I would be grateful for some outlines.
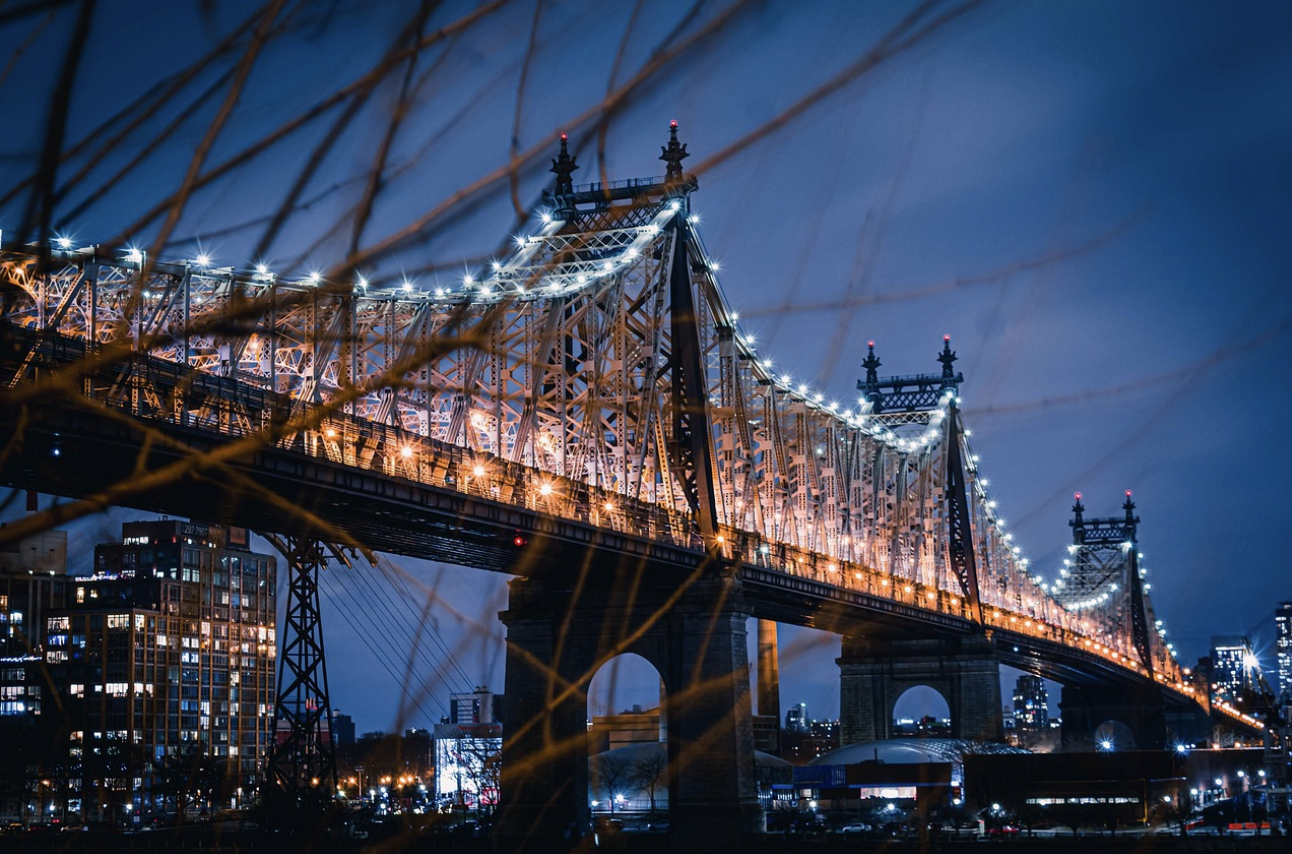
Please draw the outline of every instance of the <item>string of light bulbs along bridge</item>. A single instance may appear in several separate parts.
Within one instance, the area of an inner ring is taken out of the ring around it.
[[[323,412],[283,440],[316,457],[694,549],[718,549],[727,558],[957,617],[970,617],[968,598],[946,555],[943,459],[950,434],[963,444],[984,625],[1078,649],[1193,697],[1159,619],[1148,668],[1108,594],[1060,602],[1067,565],[1053,584],[1034,573],[999,513],[963,429],[949,431],[960,402],[956,388],[944,389],[928,411],[876,412],[865,397],[849,408],[773,369],[727,304],[685,196],[663,194],[655,204],[590,211],[542,209],[534,233],[517,237],[509,255],[451,289],[316,272],[288,282],[258,264],[253,269],[217,268],[209,256],[171,262],[151,259],[137,249],[78,248],[65,236],[52,246],[0,245],[0,265],[25,297],[4,318],[45,337],[80,341],[101,358],[143,353],[129,364],[141,394],[94,387],[87,395],[111,408],[231,435],[251,435],[265,429],[264,413],[313,407]],[[719,523],[714,544],[702,541],[666,454],[670,343],[662,281],[682,231],[694,254],[688,265],[702,331]],[[176,397],[203,373],[234,381],[236,393],[213,389],[198,402]],[[484,343],[417,361],[429,342],[473,333]],[[668,186],[663,178],[576,189],[580,193]],[[11,381],[17,386],[40,354],[34,345]]]

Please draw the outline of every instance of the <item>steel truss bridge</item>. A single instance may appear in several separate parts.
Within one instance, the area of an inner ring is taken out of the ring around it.
[[[1005,527],[962,422],[955,355],[945,341],[939,374],[881,378],[872,344],[851,403],[792,382],[743,335],[689,207],[696,180],[682,173],[675,129],[662,178],[575,187],[573,158],[562,147],[555,189],[506,257],[446,290],[331,275],[284,280],[270,272],[155,259],[131,249],[2,244],[4,432],[13,437],[0,473],[9,485],[233,522],[266,530],[522,575],[602,552],[681,572],[707,554],[738,573],[756,616],[846,631],[851,621],[880,621],[916,636],[992,632],[1004,662],[1069,683],[1093,680],[1159,685],[1170,702],[1206,709],[1211,702],[1186,679],[1152,610],[1128,494],[1124,517],[1085,519],[1079,497],[1070,559],[1051,585],[1040,580]],[[1214,711],[1250,728],[1259,722],[1219,705]]]

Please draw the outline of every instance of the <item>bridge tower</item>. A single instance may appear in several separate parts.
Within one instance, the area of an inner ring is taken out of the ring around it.
[[[1151,616],[1141,571],[1137,530],[1139,522],[1131,491],[1127,489],[1121,517],[1086,518],[1081,492],[1074,495],[1071,555],[1052,589],[1055,599],[1071,612],[1089,614],[1093,623],[1124,631],[1128,626],[1130,646],[1151,680],[1155,670],[1151,633]],[[1147,683],[1134,686],[1097,686],[1065,685],[1062,696],[1064,750],[1111,749],[1133,747],[1143,749],[1160,748],[1165,744],[1167,727],[1162,694],[1155,684]],[[1115,645],[1117,638],[1108,636],[1103,642]],[[1117,740],[1115,732],[1125,733]]]
[[[740,579],[724,552],[714,483],[713,434],[702,331],[715,325],[711,306],[697,292],[705,274],[703,252],[690,228],[689,195],[698,185],[680,166],[687,153],[674,121],[661,157],[667,168],[664,178],[577,187],[569,176],[577,167],[563,137],[560,156],[552,162],[556,186],[543,197],[550,216],[562,222],[555,237],[566,247],[553,263],[588,264],[607,270],[604,246],[649,239],[632,257],[645,259],[659,327],[648,357],[634,356],[636,364],[665,366],[646,392],[662,389],[659,415],[643,424],[658,439],[659,487],[687,510],[668,523],[695,545],[692,563],[667,573],[628,553],[619,558],[575,558],[570,566],[521,571],[509,585],[508,608],[500,616],[506,627],[506,712],[509,731],[504,744],[497,834],[501,842],[514,850],[545,851],[555,839],[583,833],[590,823],[587,688],[598,667],[617,654],[632,652],[648,660],[662,676],[661,712],[667,721],[669,815],[673,849],[702,851],[738,847],[742,838],[764,828],[755,788],[754,744],[746,638],[748,612]],[[558,543],[518,538],[519,563],[528,555],[550,555]],[[572,342],[577,330],[572,326],[545,339],[544,350],[561,351],[560,335]],[[622,413],[607,428],[617,446],[627,437]],[[662,205],[674,213],[662,228],[650,223]],[[564,369],[569,373],[574,343],[566,343]],[[556,368],[550,385],[564,383]]]
[[[321,810],[334,799],[337,788],[337,774],[318,587],[318,573],[326,566],[325,545],[307,537],[269,538],[287,560],[290,578],[280,657],[273,728],[274,739],[266,765],[266,802],[281,799],[289,804]]]
[[[841,681],[841,738],[845,744],[891,737],[894,706],[902,694],[911,687],[927,686],[939,691],[950,707],[953,737],[986,740],[1003,739],[999,665],[990,631],[954,638],[894,636],[878,624],[845,635],[839,664]],[[981,626],[982,610],[970,510],[963,438],[956,393],[964,378],[953,366],[958,357],[950,347],[950,336],[944,336],[944,347],[936,360],[943,366],[940,373],[880,379],[873,340],[862,364],[867,376],[857,384],[872,415],[884,418],[898,430],[908,425],[927,426],[927,414],[938,408],[944,396],[951,394],[942,445],[945,450],[941,472],[944,507],[934,509],[946,518],[946,559],[965,599],[967,617]]]

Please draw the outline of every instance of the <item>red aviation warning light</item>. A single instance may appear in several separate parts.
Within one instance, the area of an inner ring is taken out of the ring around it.
[[[518,532],[514,537],[513,542],[514,546],[518,547],[522,547],[527,544],[527,539]]]

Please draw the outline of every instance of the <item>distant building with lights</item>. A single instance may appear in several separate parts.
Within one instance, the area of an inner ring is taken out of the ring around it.
[[[1013,716],[1015,729],[1021,731],[1035,731],[1047,729],[1049,723],[1048,714],[1048,694],[1043,678],[1034,675],[1024,674],[1017,679],[1013,695]]]
[[[252,795],[270,740],[274,706],[276,646],[276,560],[250,551],[247,530],[173,520],[124,523],[121,542],[96,546],[93,575],[68,577],[61,606],[46,616],[46,661],[51,678],[65,705],[66,733],[68,808],[88,818],[119,820],[132,810],[163,807],[157,778],[166,764],[213,757],[222,775],[221,805]]]
[[[1244,636],[1212,636],[1211,673],[1212,690],[1232,699],[1238,698],[1243,691],[1251,687],[1250,671],[1254,658],[1250,641]]]
[[[1276,630],[1275,640],[1279,702],[1285,705],[1292,705],[1292,601],[1281,602],[1276,609],[1274,619]]]
[[[67,535],[65,531],[48,531],[0,546],[0,721],[14,722],[19,718],[29,727],[41,713],[42,697],[49,689],[41,672],[44,660],[45,617],[51,607],[61,605],[66,581]]]
[[[49,531],[0,545],[0,742],[3,746],[0,779],[0,821],[23,821],[31,807],[30,793],[49,765],[47,747],[60,726],[57,716],[45,712],[58,709],[58,701],[46,676],[44,658],[46,617],[51,607],[61,605],[66,581],[67,532]]]
[[[434,726],[434,793],[437,799],[451,799],[455,803],[487,808],[496,805],[500,773],[503,728],[494,711],[502,706],[502,695],[495,695],[483,685],[470,692],[450,695],[450,720]]]
[[[787,711],[785,718],[785,730],[792,733],[797,732],[801,733],[807,731],[809,720],[805,703],[800,703],[792,705]]]
[[[841,743],[841,732],[839,720],[810,720],[802,730],[787,730],[782,737],[782,758],[795,765],[806,764],[831,751],[838,749]]]

